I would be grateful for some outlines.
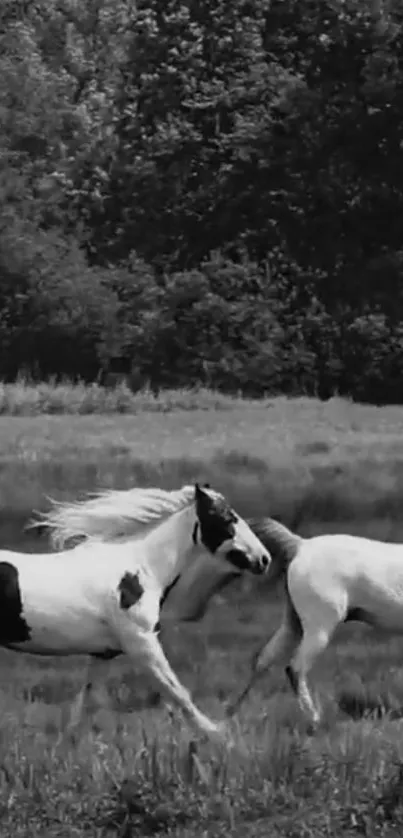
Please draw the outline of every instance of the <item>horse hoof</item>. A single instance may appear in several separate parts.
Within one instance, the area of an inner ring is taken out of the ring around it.
[[[228,734],[228,729],[225,723],[217,723],[216,725],[207,731],[205,731],[206,736],[212,741],[216,742],[220,744],[224,744],[227,738]]]

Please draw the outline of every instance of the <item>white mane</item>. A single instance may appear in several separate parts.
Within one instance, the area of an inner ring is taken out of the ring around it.
[[[154,488],[135,488],[128,490],[105,490],[86,500],[73,502],[52,502],[52,508],[46,513],[41,514],[38,520],[32,523],[33,526],[48,527],[52,543],[57,547],[62,547],[72,539],[81,538],[85,540],[96,539],[103,541],[111,541],[136,535],[144,528],[159,524],[164,519],[178,512],[195,501],[195,486],[185,485],[180,490],[170,491]]]

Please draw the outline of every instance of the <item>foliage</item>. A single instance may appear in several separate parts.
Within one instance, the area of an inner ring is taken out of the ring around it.
[[[125,374],[134,390],[148,383],[154,388],[201,385],[256,395],[279,392],[317,394],[324,399],[336,392],[371,401],[402,401],[398,381],[403,317],[401,219],[403,208],[403,186],[399,179],[403,118],[403,16],[399,2],[363,4],[362,0],[255,0],[211,0],[199,5],[190,0],[113,0],[19,2],[4,0],[0,12],[0,377],[12,381],[22,369],[37,378],[69,375],[90,381],[112,373]]]
[[[4,833],[23,838],[39,838],[45,828],[50,838],[73,834],[81,838],[93,833],[113,838],[132,835],[186,838],[207,834],[217,838],[256,838],[292,836],[391,838],[400,834],[403,811],[401,722],[388,713],[353,721],[337,709],[338,697],[349,682],[357,691],[377,694],[380,705],[391,703],[402,708],[402,685],[398,675],[400,660],[399,642],[379,637],[369,642],[363,632],[350,633],[332,642],[313,678],[325,705],[326,721],[313,739],[307,734],[306,725],[278,667],[273,667],[254,689],[232,731],[233,748],[219,747],[190,738],[186,726],[161,706],[148,709],[149,688],[127,662],[116,662],[104,674],[104,704],[77,732],[63,733],[63,720],[85,677],[84,664],[70,659],[37,660],[25,656],[16,667],[10,654],[0,658],[5,681],[0,694],[2,706],[0,751],[2,762],[0,823]],[[253,652],[281,621],[281,604],[264,595],[248,599],[233,594],[233,601],[212,603],[206,619],[192,629],[181,626],[180,632],[167,627],[164,634],[169,656],[198,703],[215,717],[222,712],[222,702],[248,670]]]

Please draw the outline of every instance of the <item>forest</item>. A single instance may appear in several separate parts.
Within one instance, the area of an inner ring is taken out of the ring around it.
[[[107,381],[124,375],[133,389],[199,386],[257,397],[269,394],[311,395],[326,399],[336,394],[376,404],[403,402],[401,374],[403,359],[403,5],[397,0],[224,0],[0,0],[0,379]]]

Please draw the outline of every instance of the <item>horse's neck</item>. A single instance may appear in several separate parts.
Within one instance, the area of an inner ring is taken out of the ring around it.
[[[147,540],[148,566],[163,589],[170,584],[173,580],[182,570],[190,553],[194,547],[192,539],[192,523],[195,516],[194,510],[192,506],[183,509],[171,516],[148,535]]]

